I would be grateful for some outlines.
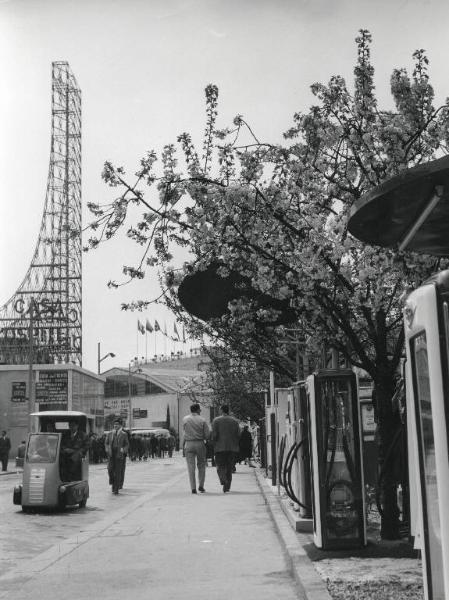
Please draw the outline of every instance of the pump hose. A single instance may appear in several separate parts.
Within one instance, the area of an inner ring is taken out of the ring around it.
[[[384,513],[382,506],[380,497],[381,495],[381,482],[385,474],[385,467],[402,433],[402,426],[398,428],[398,429],[394,436],[392,441],[387,451],[380,471],[377,479],[376,494],[376,505],[379,513],[382,518]]]
[[[292,470],[293,464],[295,459],[297,459],[297,454],[299,450],[307,438],[305,438],[299,442],[292,445],[287,456],[284,467],[284,479],[286,483],[285,490],[288,496],[291,500],[297,504],[302,508],[309,512],[311,511],[311,507],[304,504],[299,500],[293,490],[291,482]]]
[[[279,477],[279,481],[281,485],[285,488],[285,483],[283,478],[282,467],[284,454],[285,450],[286,440],[286,434],[284,434],[281,439],[279,447],[278,468]]]
[[[347,436],[344,434],[342,438],[343,444],[343,449],[346,461],[347,466],[350,476],[351,479],[354,483],[356,480],[356,471],[352,457],[350,451],[348,443]]]
[[[294,456],[295,452],[297,449],[297,444],[293,443],[288,452],[284,465],[283,474],[283,478],[285,483],[284,487],[287,494],[289,498],[295,502],[298,502],[296,497],[291,486],[291,477],[289,480],[289,471],[291,475],[291,469],[293,462],[293,460],[290,465],[291,456],[295,457]]]
[[[336,398],[332,397],[332,405],[334,421],[334,425],[330,425],[329,410],[326,411],[326,418],[324,431],[325,441],[323,456],[326,462],[323,464],[327,464],[326,472],[325,481],[324,485],[326,490],[328,488],[334,464],[336,451],[337,439],[336,410]],[[333,439],[331,448],[332,447],[330,460],[327,462],[327,456],[329,448],[329,438],[332,432]]]

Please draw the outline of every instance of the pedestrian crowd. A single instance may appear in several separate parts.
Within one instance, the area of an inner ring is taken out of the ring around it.
[[[177,444],[176,439],[172,434],[168,437],[151,433],[134,433],[130,434],[127,430],[124,430],[128,436],[129,445],[128,456],[131,461],[145,461],[151,458],[159,458],[172,457]],[[92,464],[99,464],[108,460],[106,448],[106,439],[109,432],[106,432],[101,435],[92,432],[89,437],[90,444],[89,447],[89,459]]]
[[[76,421],[69,421],[68,431],[64,433],[61,439],[61,447],[60,464],[62,481],[76,481],[81,479],[81,459],[88,454],[89,462],[97,464],[107,461],[108,480],[113,493],[117,494],[123,488],[127,456],[132,461],[144,461],[156,458],[172,457],[175,450],[179,449],[176,438],[172,435],[158,435],[151,432],[131,433],[124,429],[120,418],[116,418],[113,423],[113,430],[99,435],[80,431]],[[190,408],[190,414],[184,417],[182,428],[182,448],[186,461],[190,486],[192,494],[205,493],[205,481],[207,460],[211,459],[211,464],[216,467],[218,477],[224,493],[230,492],[233,474],[236,470],[236,464],[244,462],[250,466],[253,453],[253,440],[247,424],[241,430],[239,422],[235,417],[229,414],[229,407],[223,404],[220,409],[220,415],[215,418],[210,426],[201,415],[201,406],[195,402]],[[11,444],[6,432],[2,431],[0,437],[0,459],[3,471],[7,471],[7,465]],[[17,453],[17,458],[23,462],[26,445],[22,441]]]

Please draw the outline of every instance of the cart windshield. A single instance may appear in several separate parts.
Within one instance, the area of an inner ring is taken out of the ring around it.
[[[59,434],[38,433],[40,434],[30,434],[27,450],[27,461],[30,463],[52,463],[56,461],[59,441]]]

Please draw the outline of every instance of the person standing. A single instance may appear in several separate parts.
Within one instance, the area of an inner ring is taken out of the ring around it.
[[[239,455],[239,462],[243,461],[251,467],[251,460],[253,451],[252,446],[252,436],[247,425],[245,425],[240,435],[239,446],[240,450]]]
[[[123,430],[121,419],[115,419],[113,425],[114,429],[107,434],[105,442],[105,446],[108,459],[108,466],[109,482],[112,487],[112,492],[117,495],[120,489],[123,485],[124,472],[126,457],[129,447],[129,439],[127,433]]]
[[[204,484],[205,482],[206,458],[206,442],[210,435],[210,430],[208,425],[204,418],[200,416],[201,408],[199,404],[195,403],[190,406],[191,414],[183,417],[183,448],[186,459],[188,473],[190,485],[193,494],[197,494],[196,483],[196,467],[198,470],[198,489],[201,493],[205,492]]]
[[[24,440],[23,439],[17,449],[16,463],[16,467],[23,467],[24,465],[24,461],[26,449],[26,441]]]
[[[0,460],[2,464],[2,470],[3,472],[7,471],[8,462],[9,454],[11,447],[11,443],[9,437],[7,437],[5,430],[2,430],[0,438]]]
[[[219,479],[225,493],[230,491],[232,479],[232,474],[239,451],[239,444],[240,430],[238,420],[229,415],[229,407],[226,405],[221,405],[221,415],[214,419],[212,425],[212,437],[214,444],[215,462]]]
[[[81,468],[82,460],[89,451],[89,436],[83,431],[79,430],[79,422],[76,420],[70,420],[68,424],[70,430],[63,434],[61,441],[61,456],[62,460],[61,467],[63,481],[77,481],[81,480],[82,476]]]

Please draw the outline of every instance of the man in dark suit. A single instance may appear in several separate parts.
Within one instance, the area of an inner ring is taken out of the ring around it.
[[[11,444],[10,439],[6,436],[6,431],[2,431],[0,438],[0,460],[2,464],[2,471],[7,471],[7,469],[9,454],[11,448]]]
[[[221,415],[213,420],[212,427],[212,439],[214,443],[215,462],[218,476],[224,492],[229,492],[231,485],[233,468],[239,452],[239,444],[240,430],[238,420],[229,415],[229,408],[226,404],[221,407]]]
[[[107,434],[105,445],[106,451],[108,458],[108,466],[109,482],[112,486],[112,492],[117,495],[120,489],[123,485],[124,472],[126,460],[126,456],[129,448],[129,439],[127,433],[123,430],[121,419],[116,418],[113,424],[114,429]]]
[[[63,435],[61,442],[61,456],[62,460],[61,467],[62,473],[61,473],[63,481],[76,481],[81,480],[81,461],[86,455],[89,449],[90,444],[88,435],[84,431],[80,431],[78,421],[74,420],[69,420],[69,431]]]

